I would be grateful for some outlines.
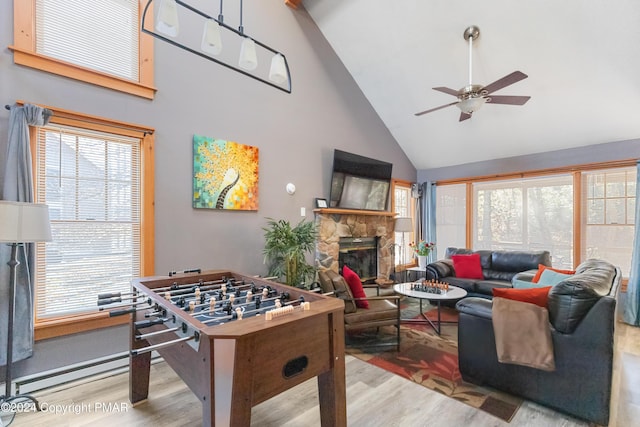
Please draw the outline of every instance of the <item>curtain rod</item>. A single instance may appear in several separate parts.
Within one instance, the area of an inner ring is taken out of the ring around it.
[[[85,119],[74,117],[73,120],[86,123],[97,124],[102,124],[102,122]],[[123,126],[112,123],[108,125],[115,128],[130,130],[136,130],[133,126]],[[153,135],[155,131],[142,129],[140,131],[144,136],[149,135]],[[56,115],[54,111],[54,116],[65,118],[70,118],[64,115],[64,113]],[[5,108],[6,110],[10,110],[11,106],[6,103]]]

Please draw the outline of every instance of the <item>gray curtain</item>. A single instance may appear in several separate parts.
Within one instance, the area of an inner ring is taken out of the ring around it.
[[[637,166],[636,183],[635,227],[631,269],[627,289],[626,297],[624,301],[624,307],[623,318],[625,322],[635,326],[640,326],[640,161]]]
[[[435,242],[437,245],[436,226],[436,184],[432,182],[425,182],[423,189],[424,211],[424,240],[428,242]],[[437,260],[438,247],[436,245],[436,250],[431,252],[427,261],[429,263]]]
[[[17,105],[11,106],[4,161],[0,166],[0,173],[3,177],[2,200],[29,202],[34,202],[32,168],[29,135],[29,126],[42,126],[47,124],[52,111],[33,105],[27,104],[21,107]],[[18,361],[31,356],[33,347],[33,285],[30,280],[30,269],[33,265],[34,259],[33,243],[19,247],[18,256],[17,280],[14,331],[13,360]],[[11,250],[10,246],[3,244],[0,248],[0,365],[6,365],[6,347],[8,322],[7,315],[10,271],[8,264]]]

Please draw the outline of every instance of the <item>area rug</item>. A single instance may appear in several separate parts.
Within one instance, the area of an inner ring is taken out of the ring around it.
[[[458,366],[457,341],[451,338],[451,333],[438,337],[428,325],[401,325],[401,349],[397,353],[394,347],[371,346],[387,338],[394,338],[395,327],[383,327],[377,334],[364,332],[356,335],[349,335],[347,345],[347,353],[357,358],[415,382],[423,386],[486,412],[509,423],[523,400],[504,393],[472,384],[463,381]],[[450,329],[457,326],[449,326]]]

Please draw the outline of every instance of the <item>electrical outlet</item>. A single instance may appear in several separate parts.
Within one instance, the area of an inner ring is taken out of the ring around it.
[[[306,209],[305,207],[301,207],[300,210],[300,215],[303,217],[307,216],[306,215]]]

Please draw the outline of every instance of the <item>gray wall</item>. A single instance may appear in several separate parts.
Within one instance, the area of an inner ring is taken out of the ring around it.
[[[300,207],[306,207],[306,220],[313,220],[314,198],[328,198],[333,148],[392,162],[394,178],[416,181],[416,171],[308,15],[304,10],[294,11],[285,6],[283,0],[245,0],[244,26],[246,33],[286,54],[291,69],[293,94],[286,94],[159,41],[155,42],[155,84],[158,89],[155,99],[151,101],[15,65],[9,47],[13,42],[13,0],[0,0],[0,45],[5,47],[0,56],[0,106],[21,100],[153,127],[156,131],[155,226],[156,273],[193,267],[231,269],[251,274],[266,274],[262,253],[265,217],[300,221]],[[192,209],[192,134],[226,139],[258,147],[260,151],[259,211],[255,212],[232,212]],[[37,342],[33,357],[16,365],[18,376],[125,350],[128,345],[127,328],[122,327]],[[0,110],[0,150],[6,150],[8,111]],[[238,25],[236,1],[225,4],[225,22],[234,27]],[[200,0],[188,2],[216,16],[218,3]],[[296,184],[297,192],[292,197],[285,192],[287,182]]]

